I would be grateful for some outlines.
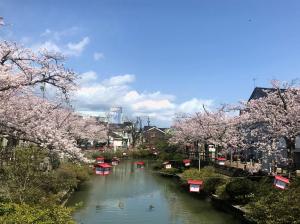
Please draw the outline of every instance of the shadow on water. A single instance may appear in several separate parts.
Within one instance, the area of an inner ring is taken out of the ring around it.
[[[154,174],[147,168],[151,163],[147,163],[145,169],[137,169],[132,161],[123,161],[119,166],[115,167],[112,173],[108,176],[95,176],[75,193],[69,201],[68,205],[73,205],[82,201],[84,206],[74,212],[74,219],[79,223],[89,224],[104,223],[128,223],[132,224],[139,223],[148,224],[152,223],[159,224],[178,224],[201,223],[206,224],[231,223],[229,224],[241,223],[230,215],[216,210],[212,206],[210,202],[205,200],[200,200],[196,198],[179,187],[177,182],[167,178],[160,177]]]

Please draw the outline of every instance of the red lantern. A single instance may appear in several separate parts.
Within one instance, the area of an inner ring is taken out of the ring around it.
[[[276,175],[278,176],[275,176],[274,183],[274,185],[275,187],[283,190],[286,189],[288,184],[290,183],[288,178],[285,178],[281,176]]]
[[[187,159],[186,159],[184,160],[183,161],[183,162],[186,167],[190,166],[191,160]]]
[[[95,169],[95,174],[100,175],[106,175],[110,174],[112,166],[106,163],[102,163],[100,164],[96,164]]]
[[[216,159],[218,161],[216,161],[218,165],[224,166],[226,161],[226,158],[220,157]]]
[[[201,180],[194,180],[190,179],[189,181],[188,179],[188,183],[190,186],[189,185],[190,192],[200,192],[201,189],[203,185],[203,181]]]
[[[139,161],[135,162],[135,163],[138,169],[139,168],[144,168],[145,163],[142,161]]]

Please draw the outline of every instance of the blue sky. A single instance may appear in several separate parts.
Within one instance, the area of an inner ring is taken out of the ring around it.
[[[299,77],[300,65],[300,1],[252,0],[212,0],[202,1],[150,0],[138,0],[52,1],[1,1],[0,2],[0,12],[8,25],[0,30],[1,39],[15,40],[33,49],[46,48],[59,51],[68,56],[67,65],[82,75],[81,88],[74,95],[74,103],[77,110],[98,113],[112,106],[123,106],[129,116],[151,116],[153,123],[163,126],[168,126],[174,113],[183,112],[191,113],[201,109],[203,103],[212,108],[222,103],[235,103],[249,97],[253,89],[253,78],[256,78],[256,86],[269,86],[270,80],[275,79],[290,81]]]

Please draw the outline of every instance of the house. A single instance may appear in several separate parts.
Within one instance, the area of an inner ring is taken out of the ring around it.
[[[108,124],[108,128],[109,130],[108,135],[108,139],[109,143],[108,146],[113,148],[114,151],[121,150],[128,150],[128,149],[132,143],[132,139],[131,126],[132,125],[131,122],[125,122],[121,124]]]
[[[123,136],[118,134],[111,131],[110,133],[109,131],[109,146],[112,146],[113,147],[113,151],[116,152],[118,150],[123,150],[128,148],[127,142],[126,139],[123,139]]]
[[[159,128],[155,126],[144,126],[143,133],[143,143],[147,145],[148,147],[152,148],[156,145],[155,144],[161,141],[167,140],[167,134],[169,129],[167,128]]]

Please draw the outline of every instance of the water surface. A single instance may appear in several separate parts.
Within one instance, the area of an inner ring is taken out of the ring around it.
[[[164,178],[152,173],[150,167],[150,162],[146,162],[146,169],[137,169],[132,161],[123,161],[121,164],[113,168],[113,172],[108,176],[95,176],[83,186],[73,195],[68,204],[73,205],[79,202],[83,202],[83,207],[77,210],[73,216],[78,223],[85,224],[117,224],[121,223],[128,224],[188,224],[192,223],[211,224],[230,224],[241,223],[228,214],[217,210],[206,200],[196,198],[194,194],[189,193],[180,188],[176,182],[169,178]]]

